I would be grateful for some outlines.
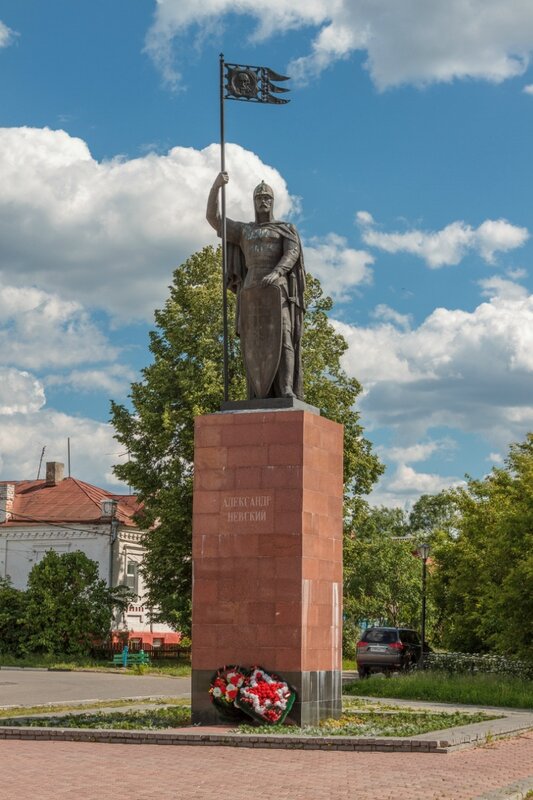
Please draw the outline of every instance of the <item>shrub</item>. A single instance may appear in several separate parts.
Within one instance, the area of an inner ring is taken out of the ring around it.
[[[28,653],[40,653],[74,655],[87,655],[95,639],[104,639],[109,633],[115,609],[124,610],[132,595],[125,587],[108,588],[105,581],[99,578],[97,563],[80,551],[59,554],[51,549],[31,570],[25,595],[26,632],[25,647]]]
[[[25,653],[24,642],[26,633],[25,629],[26,609],[26,595],[23,591],[15,589],[11,584],[9,579],[0,578],[0,654],[8,654],[19,656]]]
[[[493,673],[527,679],[533,679],[533,664],[528,662],[497,655],[485,654],[455,653],[430,653],[425,656],[424,660],[427,668],[446,672],[450,674],[460,674]]]

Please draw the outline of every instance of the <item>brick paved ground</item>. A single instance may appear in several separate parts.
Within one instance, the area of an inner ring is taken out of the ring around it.
[[[427,755],[243,749],[207,747],[87,744],[70,742],[0,741],[0,800],[115,800],[119,796],[135,800],[278,800],[396,800],[401,797],[411,800],[467,800],[528,777],[533,773],[533,736],[533,732],[518,737],[447,755]]]

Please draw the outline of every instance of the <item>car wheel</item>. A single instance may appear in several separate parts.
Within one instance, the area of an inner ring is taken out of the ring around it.
[[[412,669],[413,665],[411,656],[408,656],[403,663],[400,670],[406,672]]]
[[[368,668],[360,667],[358,670],[358,674],[360,679],[364,679],[368,677],[369,676],[369,672]]]

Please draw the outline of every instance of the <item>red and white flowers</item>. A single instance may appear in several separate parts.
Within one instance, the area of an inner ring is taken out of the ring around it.
[[[240,667],[232,665],[223,667],[217,671],[213,677],[209,691],[212,696],[213,701],[217,704],[222,703],[233,705],[238,695],[239,690],[243,683],[245,678],[245,671]]]
[[[259,667],[254,667],[250,670],[235,666],[220,668],[214,675],[211,683],[210,692],[213,702],[223,713],[232,709],[242,711],[260,723],[274,724],[283,722],[293,705],[296,694],[282,678]]]
[[[237,707],[259,721],[274,724],[282,722],[293,704],[295,695],[286,682],[276,675],[267,673],[263,668],[255,667],[246,678],[240,691],[236,703]]]

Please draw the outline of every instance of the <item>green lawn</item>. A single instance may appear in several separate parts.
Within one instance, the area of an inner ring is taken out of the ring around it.
[[[13,667],[22,667],[43,668],[51,670],[79,670],[106,671],[110,670],[123,671],[122,667],[113,667],[111,661],[96,660],[88,657],[84,658],[63,656],[34,655],[19,659],[6,655],[0,655],[0,666]],[[126,673],[131,675],[138,674],[146,674],[181,677],[189,677],[191,673],[191,666],[189,661],[183,660],[172,660],[155,662],[150,665],[144,665],[140,667],[133,666],[126,669]]]
[[[428,670],[398,675],[387,679],[380,676],[375,676],[346,685],[343,689],[344,694],[356,696],[390,697],[394,698],[478,705],[529,709],[533,708],[533,681],[494,674],[456,675]]]
[[[16,707],[0,708],[0,725],[3,724],[3,719],[18,716],[27,716],[60,712],[77,711],[82,711],[85,709],[91,711],[102,708],[120,708],[126,706],[152,704],[150,705],[173,706],[188,706],[190,701],[185,698],[164,698],[156,697],[154,698],[147,697],[143,698],[129,698],[113,699],[76,703],[62,703],[44,704],[33,706],[20,706]]]
[[[379,710],[361,711],[346,709],[339,719],[324,720],[320,725],[301,728],[286,725],[276,726],[258,726],[243,724],[237,730],[242,733],[318,736],[397,737],[414,736],[433,731],[471,724],[498,718],[498,716],[479,713],[451,713],[423,712],[406,709],[392,713]]]
[[[300,728],[292,725],[266,726],[243,724],[233,730],[240,733],[318,736],[410,736],[495,718],[481,713],[440,713],[413,711],[405,708],[394,712],[372,709],[350,708],[349,703],[339,720],[329,719],[317,726]],[[190,707],[183,705],[175,705],[156,709],[119,711],[110,713],[92,712],[44,718],[8,718],[1,721],[2,725],[16,727],[20,726],[128,730],[166,729],[183,727],[191,724]]]
[[[40,718],[3,719],[1,724],[10,727],[83,728],[98,729],[127,730],[167,729],[186,726],[191,724],[190,707],[182,706],[173,706],[168,708],[152,709],[145,711],[137,710],[120,712],[72,714],[63,716]]]

